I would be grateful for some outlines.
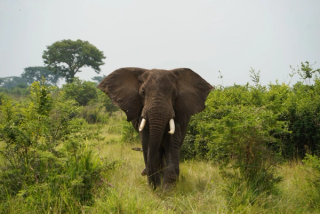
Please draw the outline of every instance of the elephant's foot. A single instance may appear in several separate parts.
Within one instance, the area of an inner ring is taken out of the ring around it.
[[[156,172],[154,173],[149,176],[148,177],[148,182],[150,186],[151,186],[153,190],[156,190],[157,187],[161,185],[161,180],[160,173],[158,172]]]
[[[147,174],[147,169],[146,168],[144,169],[143,170],[141,173],[142,176],[146,176]]]
[[[169,192],[175,189],[176,185],[176,183],[165,183],[165,185],[164,183],[162,187],[164,192]]]
[[[163,190],[168,191],[169,191],[175,188],[176,185],[179,179],[179,176],[173,171],[169,172],[170,169],[172,169],[172,168],[168,168],[165,175],[164,174],[163,185]]]

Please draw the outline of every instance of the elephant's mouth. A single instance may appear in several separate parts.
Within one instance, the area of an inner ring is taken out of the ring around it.
[[[170,129],[168,133],[172,135],[173,133],[174,135],[175,129],[175,125],[174,120],[173,118],[169,120],[169,125]],[[144,118],[143,118],[140,124],[139,129],[140,133],[144,128],[146,123],[146,119]]]

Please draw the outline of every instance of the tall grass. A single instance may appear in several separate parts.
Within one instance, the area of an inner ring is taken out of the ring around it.
[[[315,188],[308,181],[308,175],[306,166],[298,161],[284,163],[275,167],[275,175],[283,178],[277,185],[277,194],[268,194],[264,192],[261,194],[256,194],[245,182],[237,183],[223,177],[219,166],[210,162],[195,160],[188,160],[180,164],[181,172],[179,181],[174,189],[167,192],[160,189],[153,191],[148,185],[147,178],[140,175],[144,165],[142,153],[131,150],[131,147],[139,147],[139,144],[126,144],[115,142],[106,144],[101,141],[95,145],[101,151],[100,155],[107,157],[108,161],[114,163],[114,170],[108,171],[105,175],[105,186],[97,192],[94,206],[90,208],[89,213],[319,213],[320,210],[314,206],[313,202],[316,197],[313,193]],[[226,195],[226,190],[231,191]]]

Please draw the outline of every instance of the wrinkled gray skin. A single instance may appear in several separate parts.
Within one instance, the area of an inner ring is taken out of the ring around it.
[[[139,132],[142,144],[144,160],[146,166],[149,184],[155,189],[161,184],[161,174],[163,177],[163,187],[165,188],[176,182],[179,176],[179,167],[180,149],[187,130],[187,126],[192,115],[202,111],[205,107],[205,101],[209,92],[214,88],[191,69],[183,68],[168,70],[162,70],[154,69],[150,70],[139,68],[120,68],[109,75],[99,84],[98,88],[105,92],[111,99],[115,105],[119,107],[126,113],[128,121],[131,121],[135,129],[138,130],[142,118],[146,118],[146,124],[143,130]],[[168,133],[169,129],[168,121],[173,118],[175,123],[175,131],[172,135]]]

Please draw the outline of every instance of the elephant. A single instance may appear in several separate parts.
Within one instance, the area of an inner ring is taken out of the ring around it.
[[[179,68],[170,70],[156,69],[147,69],[131,67],[125,67],[114,71],[102,80],[97,87],[109,96],[113,103],[126,113],[127,121],[131,122],[135,129],[139,133],[142,145],[143,156],[146,169],[142,173],[146,172],[149,185],[154,189],[161,185],[161,180],[164,189],[175,184],[179,177],[180,169],[179,170],[180,149],[187,131],[187,127],[191,116],[205,109],[205,102],[209,92],[215,88],[211,85],[195,72],[187,68]]]

